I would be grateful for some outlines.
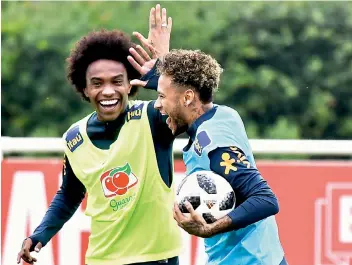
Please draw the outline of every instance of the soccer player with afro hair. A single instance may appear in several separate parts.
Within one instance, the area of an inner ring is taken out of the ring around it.
[[[155,101],[133,101],[128,98],[138,90],[131,85],[132,80],[147,81],[152,80],[148,70],[155,69],[155,60],[150,64],[142,64],[143,59],[136,52],[140,47],[132,43],[128,35],[118,30],[99,30],[91,33],[80,39],[72,50],[68,60],[68,79],[78,93],[93,106],[94,111],[73,124],[69,128],[63,135],[65,150],[62,185],[53,200],[41,223],[29,237],[25,239],[17,258],[19,264],[22,258],[27,263],[32,263],[37,260],[29,254],[32,250],[40,251],[74,214],[87,193],[88,195],[86,213],[91,219],[91,233],[85,260],[86,265],[122,265],[129,264],[158,265],[162,263],[177,265],[181,246],[180,231],[173,217],[172,207],[174,199],[172,145],[175,137],[167,125],[165,116],[158,110],[154,108]],[[166,20],[166,11],[158,5],[150,11],[149,39],[137,34],[144,45],[148,41],[168,52],[171,29],[171,19]],[[135,67],[137,60],[143,67]],[[143,54],[147,60],[149,55]]]

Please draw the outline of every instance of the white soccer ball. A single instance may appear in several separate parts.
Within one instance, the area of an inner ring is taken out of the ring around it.
[[[236,199],[235,194],[231,186],[225,178],[211,171],[196,171],[183,179],[179,185],[176,192],[176,199],[179,207],[182,213],[189,216],[189,213],[184,204],[185,201],[189,201],[197,213],[201,214],[207,223],[212,223],[226,215],[235,208]]]

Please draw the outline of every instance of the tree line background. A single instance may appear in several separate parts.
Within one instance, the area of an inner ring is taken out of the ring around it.
[[[352,3],[348,2],[159,2],[168,9],[168,15],[173,17],[171,48],[200,49],[216,58],[224,69],[219,91],[216,95],[215,102],[233,107],[238,110],[244,121],[250,138],[323,139],[352,139]],[[90,105],[80,99],[67,82],[65,60],[76,41],[90,31],[103,28],[124,30],[127,34],[137,30],[147,36],[149,9],[158,2],[2,2],[2,26],[1,33],[2,43],[1,70],[2,102],[1,106],[2,118],[1,134],[5,136],[60,136],[73,123],[91,111]],[[138,99],[154,99],[157,95],[150,91],[139,90]]]

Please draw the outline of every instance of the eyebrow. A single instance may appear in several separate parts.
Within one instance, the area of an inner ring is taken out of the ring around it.
[[[122,78],[125,76],[123,74],[119,74],[117,75],[112,77],[111,79],[115,79]],[[103,80],[103,78],[97,77],[93,77],[89,80],[92,81],[99,81]]]
[[[89,80],[92,81],[101,81],[102,79],[97,77],[93,77]]]
[[[125,76],[123,74],[119,74],[115,76],[111,79],[122,78]]]

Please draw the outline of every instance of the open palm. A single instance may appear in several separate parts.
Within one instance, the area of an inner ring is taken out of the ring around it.
[[[143,47],[138,45],[134,48],[130,49],[131,56],[128,56],[128,60],[135,69],[142,75],[147,74],[154,66],[156,62],[157,58],[161,58],[169,52],[170,40],[171,33],[172,27],[172,21],[171,17],[167,18],[167,12],[165,8],[161,9],[160,5],[158,3],[155,8],[151,8],[150,12],[149,21],[149,28],[148,39],[145,38],[141,33],[137,32],[133,32],[133,34],[140,42]],[[145,86],[147,82],[139,80],[132,80],[133,85],[141,86]]]

